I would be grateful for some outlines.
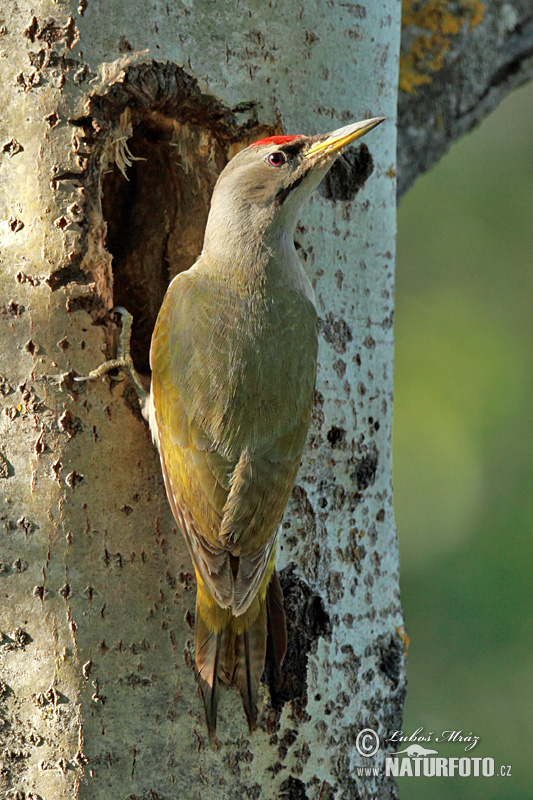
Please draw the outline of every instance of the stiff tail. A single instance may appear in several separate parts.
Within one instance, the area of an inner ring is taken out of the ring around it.
[[[278,686],[281,678],[281,666],[286,648],[286,631],[281,589],[275,571],[268,587],[266,596],[252,622],[248,623],[249,613],[236,617],[228,613],[226,625],[217,631],[210,630],[197,603],[195,639],[196,662],[201,690],[205,706],[208,730],[211,737],[215,735],[220,684],[235,685],[240,691],[250,731],[255,729],[257,722],[257,701],[259,682],[267,661],[268,675]]]
[[[274,569],[268,588],[266,597],[267,615],[267,639],[266,666],[268,681],[271,691],[279,689],[282,677],[281,668],[287,649],[287,637],[286,622],[283,604],[283,596],[277,572]]]
[[[218,694],[219,682],[224,679],[221,674],[224,661],[224,655],[226,648],[226,641],[228,634],[228,627],[217,633],[211,631],[207,628],[199,611],[197,602],[196,612],[195,635],[195,654],[200,686],[204,702],[208,729],[211,736],[214,736],[216,729],[216,721],[218,702]]]

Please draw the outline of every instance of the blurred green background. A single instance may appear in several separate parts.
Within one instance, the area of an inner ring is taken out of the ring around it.
[[[516,800],[532,796],[531,721],[533,706],[533,655],[531,646],[533,611],[533,259],[533,83],[513,92],[478,128],[458,142],[431,172],[419,179],[400,204],[395,326],[396,344],[393,475],[402,564],[402,594],[410,645],[408,656],[408,695],[403,729],[408,735],[421,726],[427,731],[461,730],[481,737],[478,746],[468,754],[457,744],[434,745],[442,756],[493,756],[497,766],[512,764],[512,777],[476,778],[404,778],[399,781],[401,800],[442,800],[452,798]]]

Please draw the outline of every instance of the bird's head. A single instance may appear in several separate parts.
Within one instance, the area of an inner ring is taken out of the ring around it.
[[[255,142],[237,154],[224,169],[217,182],[211,203],[211,216],[219,231],[224,225],[223,218],[233,228],[235,222],[240,231],[252,227],[259,235],[272,226],[293,233],[300,209],[328,171],[336,159],[353,142],[382,122],[385,117],[377,117],[348,125],[329,133],[310,136],[300,135],[285,135],[268,137]]]

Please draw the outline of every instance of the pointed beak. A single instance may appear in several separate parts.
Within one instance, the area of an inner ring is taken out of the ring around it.
[[[334,153],[338,155],[340,150],[364,135],[385,120],[383,116],[354,123],[327,134],[324,134],[317,137],[305,154],[306,159],[314,156],[320,159]]]

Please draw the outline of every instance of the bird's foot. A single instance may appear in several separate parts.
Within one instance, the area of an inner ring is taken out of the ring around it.
[[[123,307],[119,306],[112,309],[112,311],[120,314],[122,318],[122,327],[119,340],[117,358],[106,361],[97,368],[93,370],[86,376],[79,376],[74,378],[75,381],[80,382],[92,381],[103,378],[106,374],[113,370],[118,369],[130,375],[135,387],[142,408],[144,408],[150,394],[145,389],[139,375],[134,366],[130,351],[131,330],[133,319],[132,315]]]

